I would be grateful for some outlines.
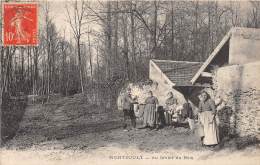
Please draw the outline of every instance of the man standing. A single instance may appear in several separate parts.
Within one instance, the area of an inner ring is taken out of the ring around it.
[[[123,97],[122,102],[123,106],[124,120],[124,126],[123,124],[124,131],[128,131],[127,128],[127,118],[130,117],[132,126],[135,130],[136,126],[136,118],[134,112],[133,105],[135,101],[135,97],[133,100],[131,93],[131,89],[129,88],[128,87],[127,92]]]

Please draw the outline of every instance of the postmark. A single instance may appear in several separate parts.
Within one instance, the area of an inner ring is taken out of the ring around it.
[[[21,46],[38,45],[38,7],[37,3],[4,3],[2,6],[2,10],[3,20],[2,18],[3,27],[2,32],[3,30],[2,38],[4,47],[5,46],[10,46],[14,45],[17,46]]]

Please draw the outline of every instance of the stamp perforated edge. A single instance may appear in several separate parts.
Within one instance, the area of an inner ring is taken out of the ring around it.
[[[2,20],[1,22],[2,26],[1,31],[2,31],[1,33],[2,37],[1,35],[1,41],[0,46],[6,47],[10,47],[15,46],[20,47],[37,46],[39,46],[39,41],[40,43],[39,38],[39,3],[37,2],[2,2],[1,0],[1,11],[2,9],[1,16]],[[35,4],[36,6],[36,20],[37,42],[36,44],[25,44],[27,45],[21,44],[5,44],[4,41],[4,16],[3,18],[4,14],[4,5],[7,4]]]

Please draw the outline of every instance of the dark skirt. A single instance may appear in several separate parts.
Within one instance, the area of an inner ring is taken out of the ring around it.
[[[144,112],[144,116],[143,125],[146,126],[154,127],[156,123],[156,105],[154,104],[146,104],[145,107]]]

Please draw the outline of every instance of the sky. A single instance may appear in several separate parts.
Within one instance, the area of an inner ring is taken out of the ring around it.
[[[59,0],[60,1],[49,1],[50,7],[50,16],[55,24],[58,31],[63,33],[62,34],[62,36],[65,29],[65,36],[66,40],[74,39],[73,38],[73,36],[72,29],[68,21],[68,16],[66,6],[69,6],[67,7],[70,13],[73,13],[73,10],[71,6],[72,5],[71,2],[67,1],[63,1]],[[92,23],[93,24],[89,24],[89,27],[92,28],[96,29],[100,28],[100,26]],[[87,38],[85,34],[82,38],[82,41],[87,40]],[[87,26],[84,27],[87,28]]]
[[[50,16],[55,24],[58,31],[60,32],[65,30],[66,35],[66,39],[69,40],[70,40],[71,37],[73,37],[71,33],[71,28],[68,22],[67,21],[66,4],[67,3],[69,2],[64,1],[57,1],[53,2],[54,1],[50,2]]]

